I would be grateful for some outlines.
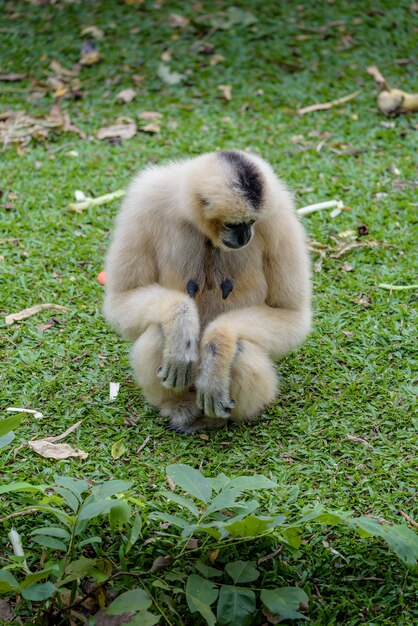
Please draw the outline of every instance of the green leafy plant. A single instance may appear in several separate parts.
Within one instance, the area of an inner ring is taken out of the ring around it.
[[[161,501],[148,503],[152,509],[143,528],[143,518],[132,507],[142,503],[127,493],[133,482],[112,480],[93,486],[86,481],[67,477],[57,477],[53,486],[16,482],[0,488],[0,494],[23,493],[27,498],[36,497],[26,507],[5,517],[3,521],[37,513],[47,516],[42,525],[24,529],[25,543],[32,542],[31,552],[25,556],[17,530],[12,529],[9,534],[14,553],[0,572],[0,594],[21,597],[21,611],[24,604],[37,615],[64,624],[78,611],[84,610],[87,598],[93,598],[96,613],[100,607],[109,616],[123,615],[131,626],[158,624],[163,618],[166,624],[182,623],[179,612],[185,610],[210,626],[250,626],[259,622],[262,612],[273,624],[279,620],[305,619],[309,600],[306,591],[298,586],[277,586],[262,563],[251,558],[262,541],[271,541],[294,554],[299,554],[304,533],[312,533],[314,524],[346,527],[357,532],[362,538],[379,537],[393,550],[405,565],[413,567],[418,561],[418,536],[405,525],[384,525],[366,516],[356,517],[347,512],[331,511],[320,505],[303,509],[301,517],[294,519],[285,510],[266,514],[262,502],[264,495],[282,489],[276,482],[262,475],[228,477],[224,473],[210,479],[188,465],[168,465],[167,472],[172,491],[163,490],[159,494]],[[144,531],[150,536],[140,549],[132,550]],[[154,559],[152,566],[137,571],[138,560],[143,564],[150,556]],[[97,531],[97,521],[104,516],[107,522]],[[44,555],[41,562],[35,560],[38,548]],[[150,540],[156,546],[150,554],[147,546]],[[111,546],[111,557],[100,545]],[[85,592],[87,580],[91,591]]]

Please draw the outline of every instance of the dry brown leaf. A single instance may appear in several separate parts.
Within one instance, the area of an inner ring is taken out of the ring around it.
[[[171,61],[172,59],[172,52],[169,50],[165,50],[160,57],[163,62],[167,63]]]
[[[230,101],[232,98],[232,86],[230,85],[221,85],[217,88],[222,92],[222,96],[225,100]]]
[[[154,561],[149,571],[149,573],[154,574],[167,567],[171,564],[172,560],[173,559],[169,556],[158,556]]]
[[[100,140],[111,138],[118,138],[126,140],[131,138],[136,135],[137,129],[135,122],[129,122],[127,123],[120,123],[116,125],[102,128],[97,131],[96,136]]]
[[[35,118],[27,115],[25,111],[6,112],[0,119],[0,139],[3,144],[18,143],[24,146],[28,145],[32,139],[39,141],[48,139],[50,132],[74,132],[86,139],[86,134],[71,123],[68,112],[61,112],[57,104],[51,108],[50,113],[43,117]]]
[[[189,25],[190,21],[189,19],[181,15],[173,13],[171,13],[168,17],[168,23],[170,27],[175,28],[180,28],[184,29],[185,28]]]
[[[75,457],[85,459],[89,456],[87,453],[81,450],[72,448],[69,444],[56,444],[46,440],[33,440],[28,442],[29,447],[45,458],[51,458],[59,460]]]
[[[175,492],[176,486],[174,482],[170,477],[171,476],[166,475],[166,480],[170,489]]]
[[[140,128],[139,130],[146,133],[154,134],[160,132],[161,128],[160,124],[156,122],[154,123],[150,123],[141,127]]]
[[[14,82],[23,80],[23,79],[27,78],[27,74],[19,73],[10,73],[6,74],[0,74],[0,81],[10,82]]]
[[[373,446],[368,442],[364,439],[360,437],[348,435],[346,435],[346,436],[349,441],[359,443],[365,446],[367,446],[373,449]]]
[[[351,331],[341,330],[342,333],[347,337],[351,339],[352,338],[355,336],[355,333]]]
[[[225,57],[219,54],[213,54],[211,57],[209,62],[211,66],[214,66],[225,61]]]
[[[346,272],[350,272],[354,271],[354,268],[350,263],[346,262],[341,266],[341,270]]]
[[[13,617],[10,603],[5,599],[0,599],[0,620],[5,622],[10,621]]]
[[[60,305],[50,303],[46,303],[33,306],[34,307],[27,308],[17,313],[11,314],[5,317],[5,321],[7,325],[10,325],[17,321],[20,321],[36,314],[43,310],[50,309],[55,309],[61,311],[65,311],[69,310],[65,307]]]
[[[128,103],[130,102],[136,97],[137,93],[133,88],[128,88],[123,90],[122,90],[117,94],[116,98],[118,102],[123,103]]]
[[[96,39],[101,41],[104,37],[104,31],[98,27],[94,25],[91,26],[88,26],[82,29],[81,34],[81,36],[90,35]]]
[[[357,304],[366,308],[367,308],[371,306],[371,302],[370,297],[365,294],[361,294],[359,298],[355,300],[353,300],[353,303]]]
[[[84,41],[82,45],[81,52],[80,63],[86,66],[90,66],[97,63],[101,61],[102,57],[95,43],[90,41]]]
[[[76,76],[79,72],[79,68],[77,67],[70,70],[61,65],[57,60],[53,59],[50,65],[50,69],[54,71],[55,73],[59,75],[68,77],[72,77]]]
[[[164,116],[160,113],[155,111],[144,111],[140,113],[138,117],[141,119],[146,120],[151,120],[160,119]]]
[[[219,549],[211,549],[213,550],[209,550],[208,555],[210,562],[213,564],[216,560],[219,554]]]

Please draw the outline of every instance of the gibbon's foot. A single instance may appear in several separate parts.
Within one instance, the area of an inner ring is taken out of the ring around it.
[[[169,406],[165,406],[161,407],[160,412],[164,415],[168,415],[170,420],[169,422],[168,429],[173,430],[180,433],[187,432],[188,427],[196,420],[197,420],[203,416],[198,407],[192,402],[188,402],[181,405],[171,407]]]
[[[228,424],[228,420],[223,418],[208,417],[204,416],[202,417],[198,417],[192,422],[186,425],[182,426],[174,426],[171,421],[168,427],[169,430],[173,430],[180,434],[192,434],[198,431],[209,429],[222,428]]]

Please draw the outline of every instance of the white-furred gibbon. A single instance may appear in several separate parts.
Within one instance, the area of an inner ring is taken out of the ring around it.
[[[304,231],[294,212],[291,195],[267,162],[257,156],[239,151],[221,151],[145,169],[137,176],[129,188],[118,217],[106,265],[107,279],[104,310],[107,320],[124,337],[134,341],[131,359],[136,379],[147,401],[169,419],[170,428],[185,433],[249,419],[255,416],[276,396],[277,382],[273,359],[281,357],[303,342],[309,331],[311,322],[309,265]]]

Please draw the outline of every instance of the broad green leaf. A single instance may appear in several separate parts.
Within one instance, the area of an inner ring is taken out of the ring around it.
[[[78,521],[81,522],[85,520],[90,520],[102,514],[107,513],[114,507],[118,505],[121,502],[117,499],[105,499],[94,502],[91,502],[82,506],[81,510],[78,517]]]
[[[260,517],[249,515],[243,519],[230,523],[224,524],[224,527],[232,537],[247,537],[258,536],[269,529],[272,518],[268,517]]]
[[[38,602],[42,601],[51,597],[58,589],[50,582],[46,582],[44,583],[37,583],[30,585],[21,591],[22,595],[26,600]]]
[[[114,460],[118,459],[125,453],[127,449],[125,444],[123,440],[122,439],[113,443],[112,447],[111,448],[111,455]]]
[[[111,527],[113,530],[117,529],[121,530],[125,524],[129,522],[131,511],[131,507],[129,503],[123,500],[119,500],[119,503],[110,510],[109,515],[109,519]]]
[[[142,524],[142,518],[138,513],[135,517],[128,537],[128,541],[125,548],[125,554],[127,554],[136,542],[141,534]]]
[[[147,611],[141,611],[132,617],[129,622],[125,622],[123,626],[154,626],[160,622],[160,616],[155,615]]]
[[[14,432],[12,431],[11,431],[6,434],[0,437],[0,449],[1,449],[7,446],[14,440],[15,436]]]
[[[20,588],[23,589],[34,583],[38,582],[38,581],[49,577],[52,573],[56,574],[56,566],[52,566],[34,573],[28,574],[20,584]]]
[[[59,539],[53,537],[40,535],[33,537],[33,541],[38,544],[45,547],[66,552],[68,546]]]
[[[202,476],[202,474],[190,466],[182,464],[177,464],[167,466],[167,473],[177,486],[203,502],[208,503],[211,497],[212,492],[212,488],[208,480]]]
[[[0,435],[1,437],[12,431],[19,426],[24,416],[24,413],[18,413],[2,420],[0,420]]]
[[[45,535],[58,538],[69,540],[70,538],[70,533],[66,530],[60,527],[49,526],[40,527],[33,530],[28,534],[33,535]]]
[[[233,579],[235,584],[240,583],[244,583],[251,582],[255,580],[259,577],[259,572],[256,567],[254,562],[248,561],[241,561],[237,561],[231,562],[226,565],[225,569],[229,576]]]
[[[91,559],[84,557],[83,557],[71,562],[66,566],[63,579],[59,581],[59,585],[63,586],[75,580],[78,580],[83,578],[90,573],[95,568],[97,563],[95,559]]]
[[[55,492],[61,496],[66,504],[71,508],[74,513],[76,513],[79,507],[80,503],[79,499],[76,497],[72,491],[64,487],[56,487]]]
[[[295,550],[298,550],[301,544],[302,540],[301,536],[299,532],[298,528],[289,527],[281,532],[281,540],[286,544]]]
[[[25,491],[29,492],[34,491],[39,491],[44,493],[47,485],[34,485],[28,482],[22,481],[18,481],[14,482],[4,485],[0,486],[0,495],[6,493],[17,491]]]
[[[270,590],[264,589],[261,591],[260,598],[264,605],[272,614],[281,618],[282,619],[308,619],[304,615],[299,612],[301,605],[307,606],[309,600],[307,595],[302,589],[295,587],[284,587]]]
[[[188,509],[195,517],[199,517],[200,513],[198,508],[191,499],[185,497],[169,491],[163,491],[159,493],[164,496],[169,500],[183,507]]]
[[[78,547],[80,548],[86,545],[89,545],[97,543],[102,543],[102,538],[98,536],[94,536],[83,540],[78,543]]]
[[[161,512],[156,512],[149,515],[149,519],[158,519],[169,523],[172,525],[185,530],[187,529],[187,533],[191,528],[195,528],[195,525],[191,525],[190,523],[179,516],[168,514]]]
[[[236,504],[236,499],[241,493],[241,489],[234,489],[227,487],[229,488],[222,489],[213,499],[210,503],[206,510],[205,515],[206,516],[213,512],[234,507],[237,503]]]
[[[219,577],[223,575],[223,572],[220,570],[207,565],[201,562],[197,562],[194,566],[205,578]]]
[[[235,488],[241,490],[254,490],[273,489],[278,487],[277,483],[274,482],[262,475],[255,474],[250,476],[239,476],[232,479],[228,485],[228,489],[231,488]]]
[[[217,626],[251,626],[254,622],[254,616],[257,611],[256,606],[256,598],[254,592],[248,589],[244,589],[228,585],[223,585],[220,590],[219,594],[219,598],[217,606]]]
[[[215,491],[216,492],[218,492],[230,483],[230,478],[223,473],[219,473],[216,477],[212,477],[208,478],[207,479],[210,484]]]
[[[380,524],[375,520],[365,517],[361,517],[352,519],[353,525],[361,532],[378,536],[386,542],[389,547],[393,550],[402,562],[411,567],[416,566],[418,559],[418,534],[404,525],[384,525]]]
[[[86,480],[79,479],[75,479],[71,477],[63,476],[55,476],[54,479],[57,486],[63,487],[71,491],[76,497],[81,504],[82,498],[82,493],[88,491],[88,484]]]
[[[112,496],[123,493],[132,487],[133,483],[132,481],[116,480],[111,480],[96,486],[91,489],[92,494],[96,500],[103,498]]]
[[[19,584],[15,577],[7,570],[0,570],[0,593],[6,593],[6,594],[19,588]]]
[[[152,605],[152,601],[148,593],[140,587],[126,592],[125,592],[120,595],[107,607],[106,612],[107,615],[119,615],[131,611],[145,611]]]
[[[208,580],[196,574],[192,574],[188,576],[185,590],[187,603],[191,613],[199,612],[205,619],[210,626],[215,626],[216,621],[215,617],[210,608],[210,605],[218,598],[218,591],[214,584]]]

